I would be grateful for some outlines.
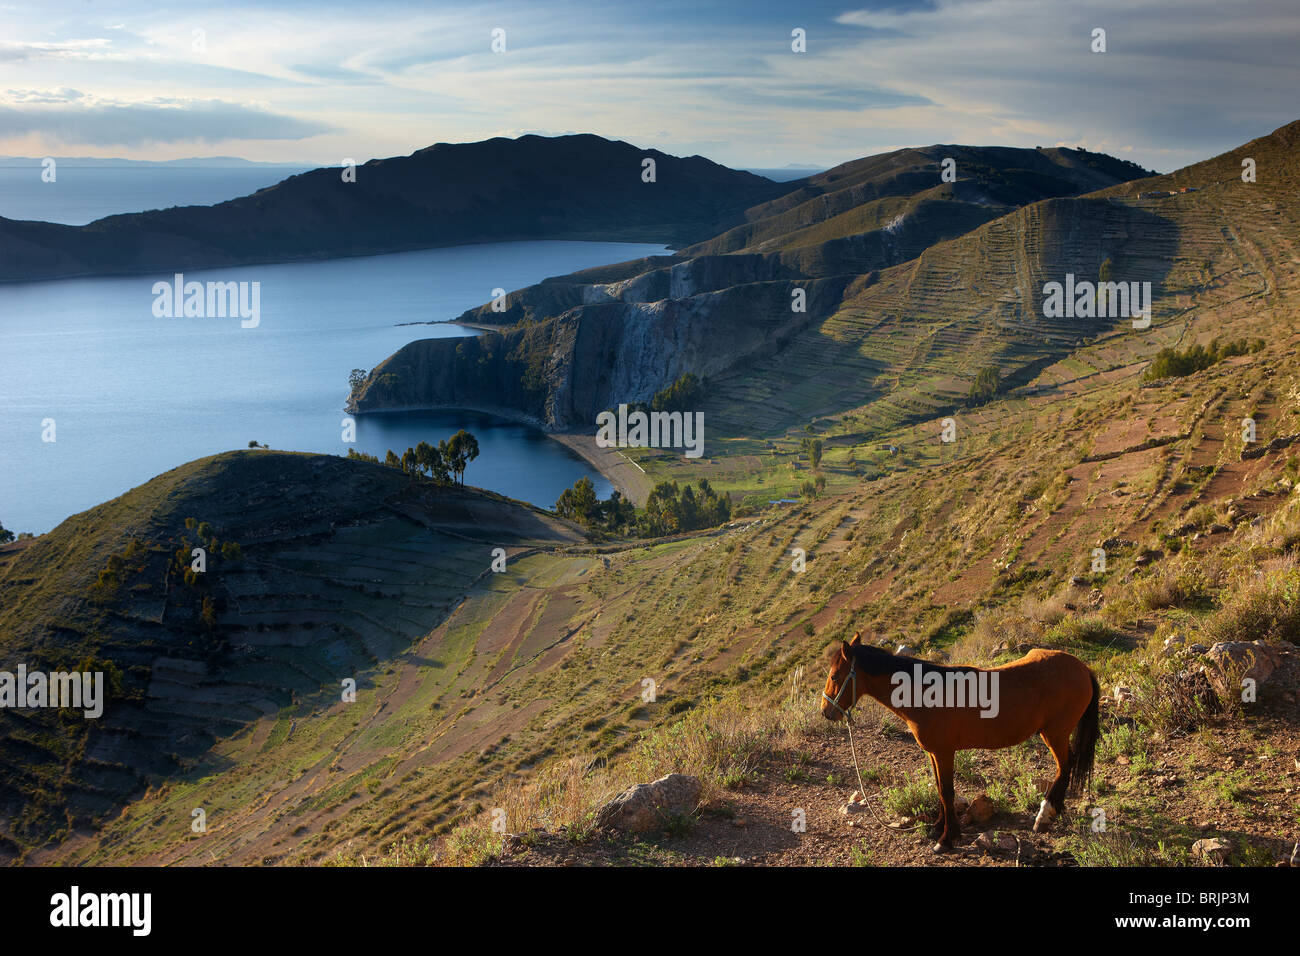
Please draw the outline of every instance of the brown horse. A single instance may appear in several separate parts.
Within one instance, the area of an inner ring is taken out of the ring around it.
[[[993,669],[937,665],[863,644],[859,634],[831,652],[830,671],[822,697],[821,713],[832,721],[848,716],[849,709],[865,693],[905,721],[919,746],[928,753],[942,805],[942,833],[933,851],[949,849],[961,830],[954,807],[954,755],[959,749],[1006,749],[1039,734],[1055,758],[1057,775],[1038,811],[1033,830],[1046,833],[1055,817],[1063,811],[1066,792],[1077,796],[1091,776],[1098,726],[1100,692],[1096,678],[1084,662],[1067,653],[1036,648],[1017,661]]]

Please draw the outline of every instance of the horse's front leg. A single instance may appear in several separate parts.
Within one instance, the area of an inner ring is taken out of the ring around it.
[[[943,832],[938,841],[932,849],[935,854],[950,849],[961,832],[954,804],[955,795],[954,774],[954,751],[941,751],[933,754],[939,782],[939,793],[942,806]]]

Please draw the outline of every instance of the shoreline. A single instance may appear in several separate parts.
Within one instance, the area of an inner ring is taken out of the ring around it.
[[[623,497],[631,501],[639,508],[643,508],[654,484],[646,473],[630,459],[613,448],[602,448],[598,446],[594,435],[570,433],[548,433],[550,437],[564,445],[588,462],[618,490]]]
[[[560,443],[584,460],[617,489],[623,497],[631,501],[639,508],[643,508],[654,484],[642,469],[614,448],[605,449],[597,446],[594,434],[555,431],[538,419],[508,408],[485,405],[432,406],[426,405],[411,405],[361,411],[344,408],[346,413],[352,415],[381,415],[389,412],[442,411],[462,410],[483,413],[537,428],[549,438]]]

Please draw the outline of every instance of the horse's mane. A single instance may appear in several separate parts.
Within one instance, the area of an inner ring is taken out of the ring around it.
[[[920,665],[923,674],[932,672],[945,673],[968,673],[978,671],[976,667],[961,665],[942,665],[916,658],[895,655],[884,649],[869,645],[859,644],[851,647],[858,667],[866,673],[876,676],[892,674],[901,670],[911,673],[914,666]]]

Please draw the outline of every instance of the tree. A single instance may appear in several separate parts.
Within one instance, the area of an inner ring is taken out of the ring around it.
[[[7,543],[14,540],[14,536],[13,532],[6,530],[1,522],[0,524],[0,544]]]
[[[217,622],[217,614],[215,605],[211,598],[206,596],[202,598],[201,609],[201,619],[208,630],[214,629]]]
[[[447,461],[451,471],[456,476],[458,483],[463,484],[463,475],[468,463],[477,458],[480,452],[478,441],[473,435],[462,428],[453,435],[445,447],[441,443],[439,447]]]
[[[803,452],[807,454],[812,468],[815,470],[819,469],[822,454],[823,446],[822,440],[809,437],[805,437],[802,441],[801,446]]]
[[[618,490],[613,490],[609,499],[602,506],[606,527],[612,531],[617,531],[633,523],[636,515],[635,505],[630,501],[624,498]]]
[[[358,393],[368,377],[368,373],[364,369],[354,368],[349,375],[350,394],[354,394]]]
[[[448,464],[443,454],[444,443],[440,443],[440,447],[435,447],[422,440],[415,448],[416,459],[422,471],[426,472],[436,483],[445,484],[450,481],[449,469]]]
[[[556,503],[555,510],[562,517],[585,524],[591,524],[599,518],[601,510],[592,481],[589,477],[583,476],[570,488],[564,490]]]
[[[973,406],[983,405],[992,400],[1002,389],[1002,384],[998,368],[994,366],[985,366],[979,370],[975,381],[971,387],[968,396],[968,403]]]
[[[703,385],[694,373],[683,374],[669,386],[654,394],[650,403],[650,411],[683,412],[691,410],[699,403],[703,396]]]
[[[730,499],[725,493],[720,495],[712,489],[707,480],[700,480],[698,492],[690,486],[680,488],[675,481],[661,482],[655,486],[647,500],[646,508],[640,522],[640,531],[644,536],[653,537],[716,526],[730,520]]]

